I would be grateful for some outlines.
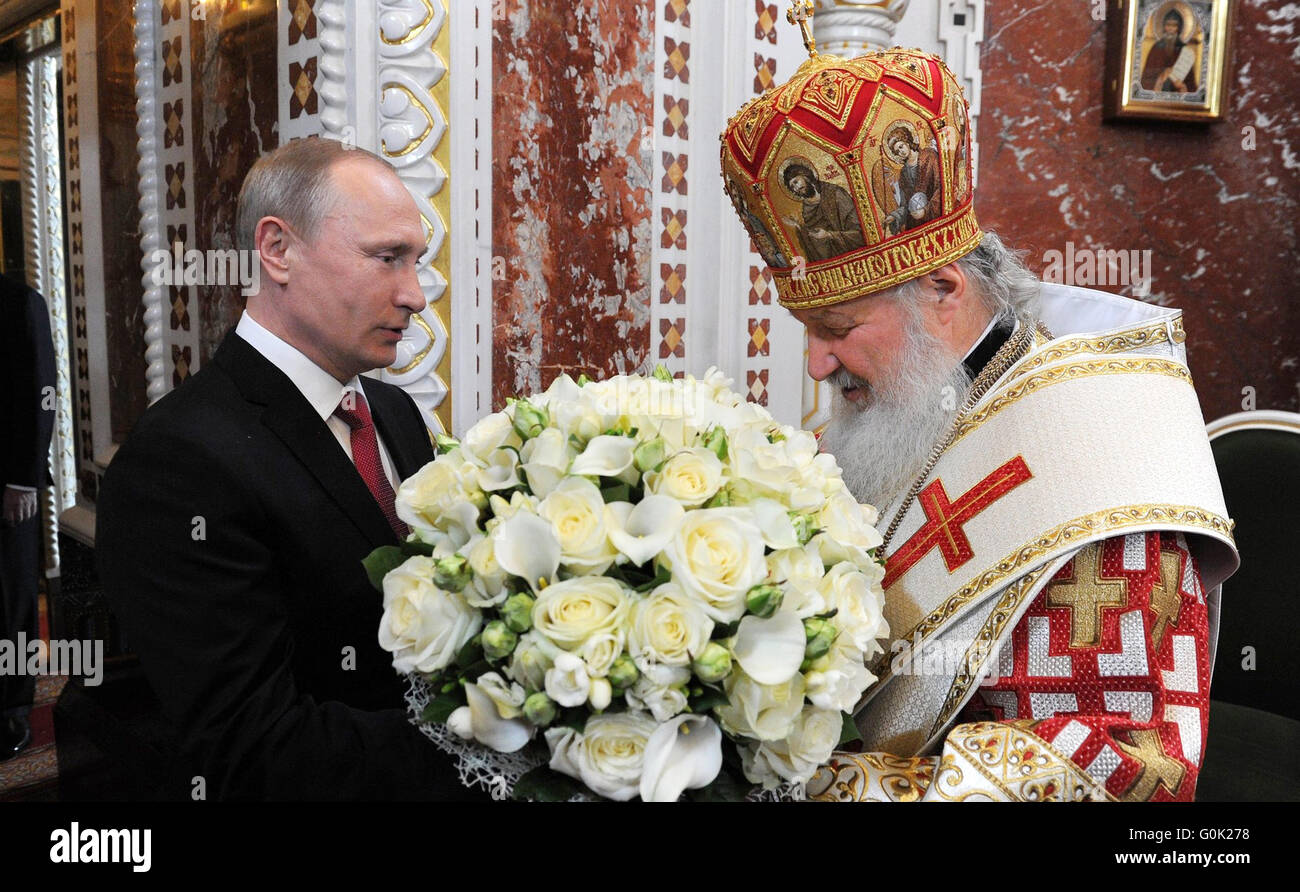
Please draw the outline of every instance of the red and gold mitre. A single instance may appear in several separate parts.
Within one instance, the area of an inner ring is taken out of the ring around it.
[[[938,57],[918,50],[890,49],[847,60],[829,55],[812,55],[787,82],[750,101],[733,116],[722,135],[721,170],[727,194],[776,281],[781,304],[789,309],[810,308],[849,300],[899,284],[954,261],[975,248],[983,237],[974,215],[968,105],[953,74]]]

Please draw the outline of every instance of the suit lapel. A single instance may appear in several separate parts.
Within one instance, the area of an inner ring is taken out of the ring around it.
[[[327,426],[289,378],[243,339],[230,332],[212,360],[225,369],[248,401],[264,408],[260,420],[276,435],[318,482],[322,488],[375,547],[395,544],[396,538],[377,502]]]

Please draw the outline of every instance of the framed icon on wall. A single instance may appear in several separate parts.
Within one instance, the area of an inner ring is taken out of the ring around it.
[[[1109,0],[1107,7],[1108,26],[1106,56],[1105,117],[1109,120],[1135,118],[1200,121],[1215,121],[1223,118],[1227,87],[1235,0]]]

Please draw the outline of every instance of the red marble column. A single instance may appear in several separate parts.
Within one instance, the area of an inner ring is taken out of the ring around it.
[[[1257,409],[1300,409],[1300,329],[1292,305],[1297,258],[1296,219],[1300,196],[1300,120],[1294,105],[1300,90],[1300,23],[1287,0],[1239,1],[1225,121],[1209,125],[1143,121],[1102,123],[1105,23],[1092,20],[1090,3],[1044,3],[1039,0],[997,0],[986,5],[988,17],[982,53],[983,84],[977,205],[982,226],[1000,231],[1009,244],[1028,250],[1030,267],[1042,271],[1047,250],[1064,251],[1068,240],[1078,248],[1151,251],[1153,280],[1148,300],[1184,309],[1190,362],[1207,420],[1243,409],[1243,388],[1254,388]],[[1255,129],[1255,149],[1243,148],[1247,126]]]
[[[554,3],[537,0],[502,0],[502,15],[493,24],[493,233],[494,271],[493,400],[499,406],[507,396],[539,390],[562,371],[602,376],[637,370],[649,353],[650,175],[653,106],[654,0],[609,0]]]

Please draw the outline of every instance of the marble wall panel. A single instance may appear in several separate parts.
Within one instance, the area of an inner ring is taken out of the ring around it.
[[[654,0],[582,0],[557,4],[541,0],[501,0],[493,26],[493,219],[494,287],[493,400],[499,406],[508,395],[544,388],[561,371],[603,376],[637,370],[649,355],[654,55]]]
[[[1225,121],[1208,125],[1143,121],[1102,123],[1105,22],[1092,19],[1092,3],[1045,3],[1040,0],[998,0],[987,5],[986,37],[982,48],[983,106],[977,207],[983,227],[998,230],[1012,246],[1028,249],[1030,267],[1042,272],[1045,252],[1079,248],[1151,251],[1152,283],[1148,300],[1184,309],[1190,362],[1207,420],[1240,410],[1253,393],[1256,408],[1297,411],[1300,407],[1300,325],[1294,308],[1292,274],[1297,262],[1296,220],[1300,201],[1300,112],[1300,20],[1295,3],[1284,0],[1239,0]]]

